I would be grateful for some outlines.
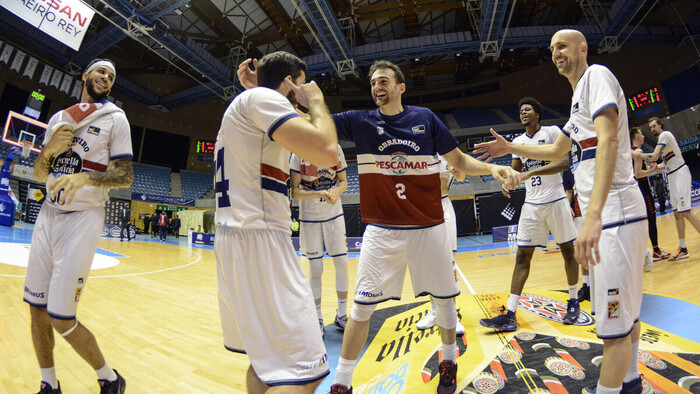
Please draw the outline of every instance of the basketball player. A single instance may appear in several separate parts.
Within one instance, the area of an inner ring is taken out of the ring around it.
[[[515,155],[512,158],[512,167],[517,171],[523,171],[527,174],[521,177],[525,179],[526,195],[518,225],[516,262],[512,278],[506,313],[492,318],[479,320],[482,326],[506,331],[517,331],[516,311],[522,291],[529,274],[532,257],[536,247],[546,247],[550,230],[561,250],[568,284],[569,299],[567,303],[567,312],[563,319],[563,324],[574,324],[578,318],[580,308],[577,295],[578,287],[578,266],[574,256],[574,247],[573,242],[576,237],[576,232],[560,174],[546,175],[532,175],[527,173],[548,164],[548,162]],[[512,143],[519,145],[535,145],[552,144],[562,132],[558,126],[540,126],[540,119],[543,109],[542,105],[534,98],[526,97],[519,101],[520,118],[527,131],[515,138]]]
[[[576,257],[580,264],[589,267],[592,278],[592,295],[597,323],[597,334],[604,342],[604,358],[601,365],[598,384],[584,389],[584,393],[598,392],[598,394],[640,392],[642,383],[639,375],[637,355],[639,346],[640,324],[639,320],[642,295],[642,267],[648,234],[643,197],[634,179],[631,163],[631,149],[629,140],[625,96],[615,76],[605,66],[587,64],[587,42],[582,33],[575,30],[559,30],[551,39],[552,60],[560,73],[568,79],[573,89],[570,121],[553,144],[533,146],[512,144],[493,131],[496,140],[477,145],[477,152],[485,152],[482,157],[490,158],[509,153],[541,160],[555,160],[571,149],[574,156],[574,174],[584,223],[576,242]]]
[[[666,172],[668,180],[670,201],[673,209],[676,226],[680,244],[676,253],[670,257],[669,261],[684,259],[689,257],[685,240],[685,220],[688,220],[698,233],[700,233],[700,219],[691,213],[692,203],[690,195],[691,189],[691,177],[690,170],[686,165],[676,139],[671,132],[663,130],[664,125],[657,117],[651,117],[648,123],[651,132],[658,140],[655,150],[649,157],[650,161],[656,161],[662,154],[666,164]]]
[[[333,260],[336,276],[336,290],[338,302],[337,314],[334,320],[335,325],[344,331],[347,321],[347,297],[348,285],[347,246],[344,216],[339,196],[347,190],[347,165],[342,149],[338,145],[338,162],[330,168],[320,168],[302,159],[293,153],[290,160],[292,187],[292,198],[299,199],[300,242],[304,253],[309,261],[310,269],[309,279],[315,302],[319,324],[322,332],[324,327],[321,310],[322,281],[324,248]]]
[[[440,173],[442,204],[444,218],[448,231],[449,241],[454,256],[457,252],[457,229],[456,216],[453,205],[449,197],[449,190],[455,179],[462,183],[467,175],[451,168],[445,159],[439,156],[440,164]],[[421,330],[429,329],[437,324],[437,311],[435,303],[431,296],[431,308],[424,318],[417,322],[416,327]],[[464,327],[458,317],[455,330],[457,336],[463,335],[465,331]]]
[[[664,170],[665,164],[656,165],[654,162],[648,169],[642,154],[643,152],[641,148],[644,142],[644,136],[641,130],[636,127],[630,128],[630,137],[632,146],[633,154],[634,175],[645,201],[648,223],[649,238],[652,244],[653,249],[653,253],[650,259],[645,259],[644,271],[651,271],[654,261],[670,258],[670,254],[661,250],[658,245],[658,236],[656,222],[656,212],[650,186],[649,185],[648,176],[655,174]]]
[[[291,239],[291,217],[287,186],[290,151],[319,167],[331,167],[338,163],[336,130],[318,86],[313,82],[305,84],[305,63],[292,54],[280,51],[265,55],[258,65],[258,79],[260,86],[241,93],[232,102],[224,114],[216,143],[215,162],[216,218],[218,225],[215,247],[219,287],[219,302],[225,347],[233,352],[247,353],[251,363],[246,376],[247,390],[253,393],[311,393],[330,372],[326,352],[316,321],[312,292],[305,274],[296,256]],[[310,121],[298,115],[293,105],[297,102],[309,109]]]
[[[24,290],[24,301],[30,305],[32,338],[42,375],[41,393],[61,393],[60,385],[56,377],[53,355],[54,340],[53,329],[57,331],[96,372],[102,393],[124,393],[126,381],[107,364],[92,333],[76,319],[78,302],[87,280],[104,222],[104,204],[108,199],[108,189],[129,187],[133,181],[131,134],[129,124],[124,112],[106,99],[116,78],[115,66],[110,60],[94,59],[82,75],[83,85],[80,103],[54,115],[48,122],[44,146],[34,163],[35,178],[40,182],[46,182],[48,195],[39,213],[33,233]]]

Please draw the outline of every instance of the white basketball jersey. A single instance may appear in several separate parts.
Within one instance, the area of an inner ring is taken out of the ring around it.
[[[676,140],[672,133],[669,131],[663,131],[658,138],[658,145],[662,145],[661,154],[666,163],[666,169],[667,173],[673,173],[685,164],[682,153]]]
[[[450,167],[448,162],[442,156],[438,154],[439,162],[439,171],[441,182],[445,182],[448,192],[454,181],[455,177],[450,171]],[[443,198],[448,197],[448,194],[443,194],[441,197]]]
[[[526,189],[525,203],[542,204],[558,200],[566,197],[561,174],[541,175],[532,177],[525,181]],[[541,126],[539,130],[531,137],[526,132],[520,135],[513,140],[513,144],[528,145],[538,145],[553,144],[561,132],[560,128],[556,126]],[[519,159],[522,163],[522,171],[524,172],[541,167],[551,162],[540,160],[535,160],[523,157],[513,155],[513,159]]]
[[[342,148],[338,144],[338,151],[339,161],[335,166],[328,168],[320,168],[302,159],[293,153],[290,160],[290,170],[299,173],[301,177],[300,187],[305,190],[328,190],[338,184],[337,173],[346,170],[347,165]],[[341,201],[339,201],[335,204],[330,204],[319,198],[315,199],[303,199],[299,201],[300,210],[299,215],[299,221],[323,221],[331,219],[343,214]]]
[[[591,65],[579,80],[573,94],[570,119],[562,131],[571,138],[573,169],[580,207],[585,218],[595,179],[596,153],[598,140],[594,125],[594,118],[606,108],[615,107],[618,112],[617,134],[618,138],[618,145],[612,182],[602,215],[604,228],[646,218],[646,213],[642,195],[634,178],[633,172],[625,96],[615,76],[606,67],[599,65]]]
[[[77,121],[96,111],[106,112],[91,121],[80,122],[73,131],[72,147],[53,159],[46,183],[47,188],[63,175],[85,172],[105,172],[110,160],[126,158],[132,158],[131,131],[128,121],[123,111],[108,101],[94,104],[81,103],[59,112],[52,116],[48,123],[44,140],[47,144],[53,135],[55,125],[61,120],[61,116],[70,115]],[[58,204],[61,192],[54,198],[47,196],[45,203],[61,210],[76,211],[102,206],[108,199],[108,188],[86,185],[76,191],[70,203]]]
[[[287,181],[289,177],[289,164],[290,152],[273,140],[276,129],[289,119],[299,116],[287,98],[275,90],[261,87],[244,91],[235,98],[224,113],[215,148],[215,162],[216,220],[218,225],[239,228],[254,228],[291,232],[291,215],[288,196]]]

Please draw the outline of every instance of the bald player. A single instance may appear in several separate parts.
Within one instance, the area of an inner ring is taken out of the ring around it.
[[[634,179],[626,109],[625,96],[615,76],[604,66],[587,64],[588,45],[582,33],[575,30],[560,30],[551,38],[552,59],[559,73],[567,78],[573,89],[570,120],[552,145],[518,145],[510,143],[492,130],[495,140],[477,145],[476,153],[485,152],[482,156],[488,159],[509,153],[539,160],[556,160],[568,151],[572,151],[574,175],[584,222],[575,247],[576,258],[582,266],[590,268],[597,335],[603,340],[604,349],[598,384],[583,389],[583,393],[641,393],[642,381],[638,369],[637,355],[639,346],[643,264],[648,234],[643,196]]]

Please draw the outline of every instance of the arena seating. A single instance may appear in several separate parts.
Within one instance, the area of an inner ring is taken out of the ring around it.
[[[134,172],[134,180],[132,186],[132,191],[138,193],[151,194],[163,196],[171,196],[170,173],[170,169],[162,167],[158,167],[143,165],[136,163],[133,164]]]
[[[471,109],[456,109],[451,112],[457,121],[460,127],[465,128],[484,126],[498,125],[504,123],[503,119],[502,119],[491,110],[487,108],[475,108]]]
[[[181,171],[180,174],[182,185],[183,198],[189,198],[196,199],[200,198],[213,187],[213,174],[191,172],[187,171]]]

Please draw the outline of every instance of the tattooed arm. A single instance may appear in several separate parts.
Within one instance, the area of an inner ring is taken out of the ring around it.
[[[62,125],[56,130],[51,138],[41,151],[34,163],[34,172],[36,180],[43,183],[47,180],[52,162],[53,157],[68,149],[72,145],[73,129],[70,125]]]
[[[55,181],[47,191],[54,199],[61,189],[63,191],[58,202],[60,206],[65,202],[70,203],[76,191],[86,185],[107,188],[115,188],[128,187],[132,184],[133,178],[132,158],[125,158],[110,161],[105,172],[84,172],[62,176]]]

